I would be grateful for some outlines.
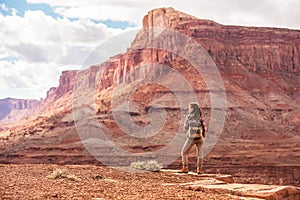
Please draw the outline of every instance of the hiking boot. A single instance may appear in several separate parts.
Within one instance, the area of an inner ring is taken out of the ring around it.
[[[203,174],[203,173],[202,169],[197,169],[197,174]]]
[[[189,169],[188,171],[188,167],[184,167],[184,165],[181,170],[180,169],[179,173],[188,173]]]

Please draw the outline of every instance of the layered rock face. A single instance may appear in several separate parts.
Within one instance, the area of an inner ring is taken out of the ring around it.
[[[298,101],[299,89],[299,83],[298,78],[300,70],[300,56],[299,52],[300,46],[300,31],[284,29],[247,27],[229,26],[224,26],[208,20],[200,20],[169,8],[150,11],[143,19],[143,24],[145,29],[155,27],[175,30],[188,36],[193,40],[197,41],[211,56],[226,80],[234,82],[244,90],[251,92],[255,92],[261,90],[271,91],[274,81],[279,92],[285,92],[294,99]],[[108,70],[102,73],[101,82],[99,89],[104,89],[114,85],[125,72],[143,63],[152,62],[163,63],[173,61],[172,55],[157,49],[150,50],[142,50],[126,53],[112,60]],[[133,42],[132,46],[145,40],[147,36],[141,31]],[[262,87],[263,80],[265,82]],[[108,81],[103,81],[103,78]]]
[[[98,107],[98,112],[108,113],[111,108],[111,95],[115,87],[124,84],[131,84],[157,73],[165,77],[165,82],[171,82],[169,72],[161,69],[142,68],[143,64],[152,63],[166,65],[178,71],[190,81],[200,100],[201,105],[206,108],[206,116],[210,114],[209,90],[201,78],[190,63],[176,54],[162,50],[164,46],[172,46],[172,42],[176,43],[176,38],[160,38],[162,34],[150,33],[146,30],[155,27],[178,32],[189,37],[203,47],[211,57],[221,73],[225,86],[227,98],[227,115],[228,119],[225,123],[225,137],[252,139],[268,138],[268,135],[282,137],[279,135],[298,135],[299,131],[300,75],[300,56],[299,52],[300,44],[300,31],[287,29],[228,26],[223,25],[207,20],[199,20],[192,16],[177,11],[171,8],[151,10],[143,19],[143,29],[138,34],[127,52],[112,58],[99,66],[98,70],[90,71],[84,76],[93,77],[98,73],[95,90],[96,96],[95,100]],[[164,89],[150,86],[146,86],[131,97],[142,106],[140,113],[148,107],[152,96],[161,97],[169,95],[173,92]],[[155,44],[161,48],[135,49],[135,46],[143,45],[153,38],[161,41]],[[166,108],[178,108],[174,102],[165,101]],[[193,54],[193,49],[183,49],[188,54]],[[130,92],[130,87],[122,90]]]
[[[252,118],[249,130],[255,131],[254,127],[260,127],[256,129],[264,129],[275,124],[278,128],[279,132],[283,132],[288,126],[290,131],[292,126],[295,135],[299,130],[299,123],[300,83],[300,56],[299,52],[300,46],[300,31],[284,29],[231,26],[226,26],[207,20],[200,20],[193,17],[174,10],[169,8],[150,11],[143,21],[144,28],[160,27],[177,31],[188,36],[193,40],[198,42],[210,55],[217,66],[222,75],[226,90],[228,108],[242,110],[232,115],[229,109],[228,114],[229,118],[242,118],[235,114],[237,113],[247,113],[246,118]],[[181,61],[168,52],[152,49],[151,51],[147,50],[141,50],[134,57],[124,54],[120,60],[124,60],[124,57],[128,56],[128,60],[118,65],[115,70],[111,70],[111,80],[119,74],[123,74],[122,70],[130,69],[131,66],[137,66],[142,63],[151,62],[164,63],[170,63],[173,67]],[[148,38],[141,30],[133,43],[133,46]],[[195,84],[194,89],[199,87],[205,90],[205,87]],[[240,123],[239,127],[245,126]],[[181,65],[181,69],[185,68]],[[112,80],[111,83],[116,82]]]
[[[74,87],[77,71],[72,70],[70,71],[64,71],[60,77],[59,82],[59,86],[50,88],[45,99],[38,100],[16,99],[9,98],[0,100],[0,121],[5,122],[14,121],[19,120],[31,116],[37,117],[39,115],[43,115],[48,113],[42,113],[46,110],[53,110],[52,114],[60,112],[65,109],[71,109],[72,99],[70,96]],[[52,103],[56,101],[62,101],[65,103],[54,104]],[[69,98],[63,98],[61,97],[69,95]],[[67,104],[67,107],[62,105]],[[63,109],[59,108],[63,107]]]
[[[47,93],[47,95],[44,101],[45,102],[52,102],[56,100],[66,94],[72,92],[74,87],[75,81],[76,76],[77,72],[76,70],[70,70],[68,71],[63,71],[60,77],[59,81],[59,85],[60,86],[51,88]]]
[[[243,112],[243,117],[247,118],[256,115],[251,127],[258,126],[264,126],[270,122],[270,118],[280,127],[280,122],[297,132],[299,121],[300,81],[300,31],[284,29],[231,26],[225,26],[209,20],[202,20],[170,8],[163,8],[150,11],[143,19],[143,29],[136,37],[128,51],[123,54],[115,56],[106,62],[83,71],[66,71],[61,74],[58,88],[52,88],[48,91],[46,99],[41,101],[45,110],[57,110],[62,111],[71,109],[73,88],[76,82],[84,81],[87,88],[94,89],[96,106],[99,112],[106,112],[111,109],[110,94],[116,85],[131,83],[144,78],[150,74],[160,73],[168,77],[168,73],[162,69],[154,70],[150,68],[143,69],[139,66],[148,63],[154,63],[166,65],[178,71],[190,80],[195,91],[199,91],[198,97],[204,98],[202,106],[210,108],[208,89],[201,77],[193,75],[195,71],[190,63],[172,52],[168,52],[161,49],[134,49],[134,47],[150,39],[147,29],[155,27],[178,32],[187,36],[204,48],[216,64],[222,76],[225,86],[227,97],[228,117],[241,118],[238,113]],[[176,38],[160,38],[159,47],[171,46],[172,42],[176,42]],[[151,100],[144,104],[138,93],[134,96],[145,106]],[[188,53],[192,54],[192,49],[183,49]],[[236,112],[236,109],[247,109],[247,111]],[[279,128],[281,133],[284,128]],[[134,69],[135,73],[129,73]],[[156,38],[161,37],[157,34]]]
[[[24,117],[26,117],[32,113],[32,111],[38,108],[40,104],[40,102],[36,100],[30,100],[18,99],[6,98],[8,99],[4,99],[0,100],[0,121],[14,121]]]
[[[299,64],[300,60],[299,48],[299,31],[295,30],[272,28],[245,27],[237,26],[225,26],[209,20],[201,20],[169,8],[167,9],[161,9],[150,11],[147,16],[144,17],[143,23],[144,27],[160,27],[174,29],[179,31],[199,41],[212,56],[216,63],[218,63],[222,68],[227,60],[236,60],[246,67],[251,71],[260,72],[269,72],[280,71],[299,72],[300,70]]]

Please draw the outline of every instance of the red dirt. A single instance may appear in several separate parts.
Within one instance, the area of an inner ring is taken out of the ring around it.
[[[184,183],[199,180],[198,176],[186,175],[179,176],[169,172],[156,172],[134,173],[116,169],[101,166],[85,165],[0,165],[1,174],[0,175],[0,195],[1,199],[96,199],[172,199],[237,199],[239,198],[225,194],[219,194],[208,191],[192,191],[183,186],[164,185],[168,183]],[[80,179],[76,181],[66,179],[50,179],[46,177],[51,174],[54,169],[65,169],[70,174],[74,174]]]

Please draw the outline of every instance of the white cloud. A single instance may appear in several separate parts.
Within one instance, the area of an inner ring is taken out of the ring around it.
[[[280,0],[255,0],[251,1],[231,0],[214,1],[200,0],[189,1],[175,0],[153,0],[149,1],[141,0],[104,0],[100,1],[94,0],[68,0],[64,1],[48,0],[26,0],[30,3],[46,3],[55,8],[56,12],[66,17],[104,20],[109,19],[118,21],[122,21],[126,20],[136,24],[141,24],[142,18],[149,10],[159,7],[173,7],[178,10],[191,14],[199,18],[211,19],[224,24],[229,24],[255,26],[265,26],[286,27],[296,29],[300,29],[300,13],[298,8],[300,7],[300,1],[294,0],[288,0],[284,1]]]
[[[95,43],[100,43],[104,40],[116,33],[121,32],[121,30],[112,29],[101,23],[97,24],[89,20],[82,20],[70,21],[69,19],[63,18],[54,19],[53,17],[46,15],[41,11],[25,11],[24,17],[14,16],[6,16],[0,15],[0,21],[1,29],[0,33],[2,45],[7,44],[11,45],[18,44],[21,42],[26,43],[37,44],[73,44],[90,45],[95,46]]]
[[[31,63],[25,62],[21,60],[17,61],[5,61],[1,60],[0,63],[0,68],[1,72],[0,77],[0,98],[12,97],[23,98],[34,98],[45,97],[47,91],[50,87],[57,86],[58,82],[58,78],[60,74],[61,69],[59,66],[55,66],[51,63],[47,64],[37,63]]]
[[[9,11],[9,10],[3,2],[1,5],[1,9],[5,11]]]
[[[55,7],[55,12],[68,18],[81,18],[85,19],[106,20],[123,21],[127,21],[131,22],[135,24],[141,24],[142,17],[151,9],[162,6],[161,2],[156,0],[152,1],[128,0],[104,0],[100,1],[96,0],[68,0],[64,1],[40,0],[27,0],[28,3],[36,4],[43,3],[50,5],[51,7]]]
[[[95,23],[88,19],[72,20],[64,18],[54,18],[45,14],[41,11],[26,11],[23,17],[14,15],[8,16],[0,15],[0,68],[1,72],[0,77],[0,98],[4,98],[8,96],[21,97],[35,98],[44,97],[48,89],[53,86],[57,85],[61,71],[68,69],[78,69],[92,50],[104,41],[116,34],[120,33],[124,30],[108,28],[105,24]]]
[[[18,12],[15,8],[11,8],[11,12],[12,16],[16,16]]]

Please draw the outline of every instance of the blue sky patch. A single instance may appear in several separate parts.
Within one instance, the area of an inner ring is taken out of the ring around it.
[[[41,10],[47,15],[53,16],[55,18],[58,16],[49,5],[43,4],[29,4],[25,1],[27,0],[0,0],[0,5],[2,5],[4,3],[6,7],[10,10],[12,8],[16,9],[17,11],[17,15],[23,17],[26,10]],[[5,15],[10,15],[11,13],[10,11],[6,11],[2,9],[1,8],[0,12]]]
[[[30,10],[34,11],[35,10],[39,10],[43,11],[46,15],[52,16],[53,18],[62,17],[62,16],[54,12],[54,8],[53,8],[46,4],[29,4],[24,0],[0,0],[0,12],[4,15],[11,15],[12,11],[11,9],[13,8],[17,10],[17,15],[23,17],[26,10]],[[95,23],[103,23],[107,25],[107,27],[118,29],[124,29],[128,27],[136,27],[136,25],[131,23],[128,21],[122,21],[102,20],[91,20]],[[2,4],[5,4],[6,10],[3,10],[1,7]],[[68,18],[72,21],[77,19],[75,18],[71,18],[73,19]]]
[[[93,22],[97,24],[98,23],[102,23],[107,25],[107,27],[114,28],[119,28],[124,29],[128,27],[136,27],[136,25],[131,23],[128,21],[120,21],[104,20],[92,20]]]
[[[0,61],[5,60],[3,61],[15,62],[21,59],[15,56],[8,56],[6,57],[0,58]]]

